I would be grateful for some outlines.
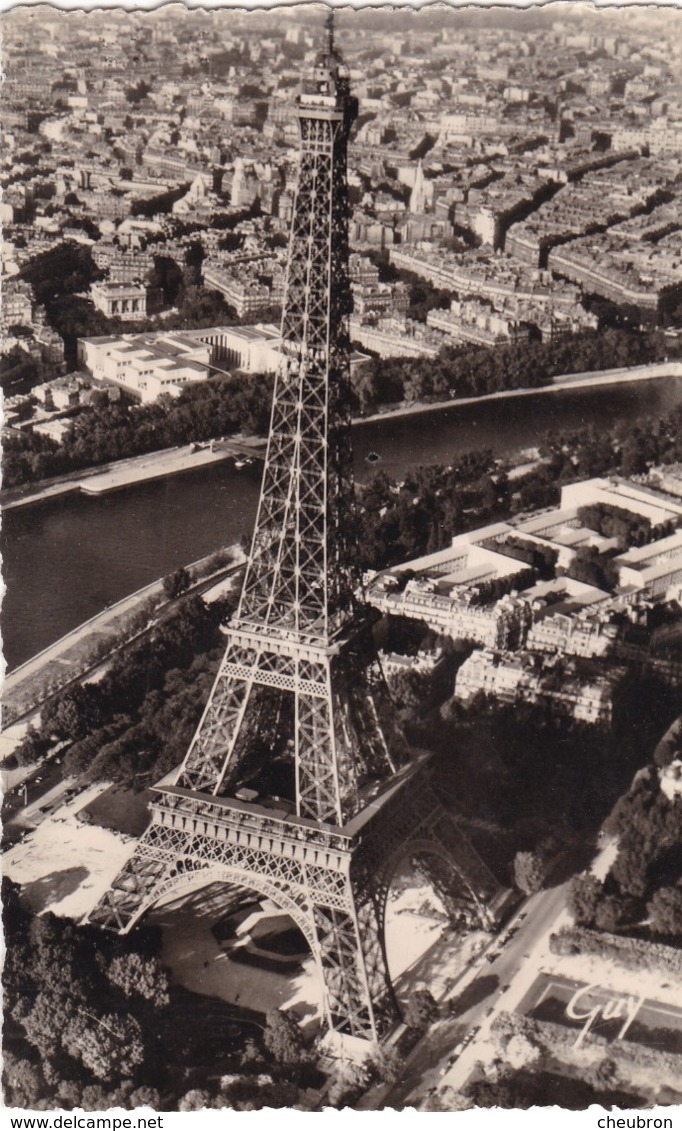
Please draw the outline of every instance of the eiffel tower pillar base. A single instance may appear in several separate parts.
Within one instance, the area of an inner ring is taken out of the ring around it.
[[[345,827],[322,824],[259,805],[173,787],[158,787],[150,824],[133,856],[90,917],[91,922],[123,932],[130,930],[146,911],[161,900],[210,883],[223,882],[261,892],[288,913],[305,936],[320,971],[324,988],[323,1015],[327,1029],[366,1041],[382,1040],[401,1018],[390,979],[385,942],[386,913],[389,890],[398,865],[406,858],[414,859],[427,870],[437,862],[437,888],[445,894],[450,917],[459,922],[488,924],[488,906],[499,887],[434,793],[425,761],[399,772]]]

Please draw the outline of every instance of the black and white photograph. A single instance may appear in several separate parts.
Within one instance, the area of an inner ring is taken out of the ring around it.
[[[590,1114],[588,1127],[674,1128],[682,1103],[682,6],[569,2],[378,7],[315,4],[69,8],[6,4],[1,14],[2,430],[2,914],[4,927],[2,1093],[7,1110],[50,1113],[46,1128],[103,1126],[65,1121],[68,1113],[139,1112],[127,1126],[165,1130],[171,1113],[201,1113],[214,1129],[239,1112],[453,1113],[465,1120],[478,1108],[499,1127],[535,1108]]]

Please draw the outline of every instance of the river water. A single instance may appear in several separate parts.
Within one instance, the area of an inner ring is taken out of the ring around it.
[[[154,579],[236,540],[252,529],[260,485],[262,464],[236,470],[230,460],[201,469],[97,497],[76,495],[13,510],[4,515],[1,538],[5,592],[2,622],[3,648],[9,671],[90,617]],[[664,378],[615,386],[505,399],[359,424],[353,429],[357,479],[364,479],[379,467],[393,477],[400,477],[408,467],[421,463],[449,462],[456,455],[475,448],[492,448],[496,455],[536,445],[545,432],[591,425],[600,429],[622,420],[664,415],[682,402],[682,378]]]

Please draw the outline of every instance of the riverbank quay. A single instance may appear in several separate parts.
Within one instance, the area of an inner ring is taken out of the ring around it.
[[[263,437],[246,437],[237,436],[205,443],[185,445],[146,454],[75,472],[56,478],[0,491],[0,509],[7,511],[73,493],[99,495],[143,482],[194,470],[227,459],[254,459],[263,457],[266,441]]]
[[[27,506],[61,496],[78,493],[96,496],[144,482],[198,469],[229,458],[248,461],[264,458],[267,441],[265,437],[237,436],[162,450],[71,473],[55,478],[0,491],[0,509],[6,511]],[[532,388],[502,390],[496,393],[431,402],[415,402],[390,406],[369,415],[354,418],[353,424],[361,425],[498,401],[588,388],[592,389],[608,386],[624,386],[630,383],[665,378],[682,378],[682,361],[676,360],[635,367],[561,375],[550,384]]]
[[[115,654],[147,631],[157,617],[173,604],[177,598],[167,599],[163,586],[163,578],[159,578],[91,618],[21,665],[5,677],[3,692],[3,730],[13,727],[27,715],[35,712],[49,698],[76,680],[93,677],[97,670]],[[230,554],[230,560],[211,570],[209,563],[219,555],[214,553],[193,563],[186,568],[194,580],[182,597],[210,590],[244,566],[245,553],[237,543],[221,553]]]
[[[418,402],[389,406],[369,415],[356,418],[353,423],[362,424],[384,421],[393,417],[400,417],[454,409],[461,407],[516,398],[548,394],[582,388],[597,388],[612,385],[625,385],[629,383],[664,378],[682,378],[682,359],[639,366],[556,376],[550,384],[531,388],[509,389],[473,397],[454,397],[446,401]]]

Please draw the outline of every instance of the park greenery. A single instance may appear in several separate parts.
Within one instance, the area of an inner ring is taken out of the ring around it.
[[[630,952],[641,953],[646,964],[647,947],[642,944],[652,942],[679,947],[682,939],[682,891],[678,885],[682,868],[682,794],[669,796],[662,791],[659,776],[662,769],[682,753],[678,739],[677,745],[659,744],[655,762],[648,765],[637,774],[629,790],[619,798],[604,823],[604,832],[617,839],[617,855],[603,884],[589,873],[575,877],[572,883],[569,903],[577,927],[627,936],[631,941]],[[680,689],[667,697],[667,711],[674,714],[682,709]]]
[[[229,376],[215,379],[187,388],[176,401],[164,396],[156,404],[136,406],[133,410],[123,403],[97,405],[74,418],[71,427],[60,446],[47,437],[24,431],[9,435],[3,445],[4,486],[9,487],[57,476],[121,459],[192,442],[199,442],[239,431],[251,434],[261,434],[267,431],[272,393],[272,378],[266,375],[258,378],[237,372]]]
[[[241,1024],[234,1025],[236,1008],[214,1000],[207,1011],[193,994],[170,983],[169,973],[160,962],[161,932],[157,927],[144,927],[123,938],[88,926],[77,926],[50,913],[35,915],[23,904],[18,887],[4,878],[2,896],[6,957],[3,971],[4,1037],[3,1080],[6,1103],[14,1107],[42,1110],[83,1108],[87,1111],[148,1106],[155,1110],[198,1110],[204,1107],[227,1107],[242,1110],[298,1104],[306,1088],[319,1086],[320,1078],[294,1015],[273,1010],[261,1031],[245,1013]]]
[[[123,782],[138,791],[158,780],[181,762],[205,704],[223,648],[223,639],[218,627],[229,613],[229,605],[219,600],[208,606],[198,597],[187,597],[159,619],[152,630],[115,658],[99,682],[74,685],[54,696],[41,710],[40,739],[52,743],[68,739],[71,744],[62,761],[64,773],[82,776],[85,780]]]
[[[639,1040],[624,1040],[614,1043],[611,1036],[592,1028],[589,1041],[576,1046],[576,1028],[540,1016],[541,1006],[532,1017],[519,1011],[499,1013],[493,1024],[491,1032],[502,1061],[515,1060],[519,1041],[530,1051],[529,1062],[516,1071],[529,1071],[533,1074],[547,1073],[571,1087],[579,1080],[600,1094],[577,1105],[583,1107],[595,1102],[607,1107],[613,1104],[626,1107],[651,1106],[678,1102],[682,1080],[679,1054],[665,1049],[671,1031],[649,1028],[649,1043]],[[504,1066],[498,1061],[493,1061],[489,1069],[490,1076],[504,1078]],[[534,1099],[534,1103],[547,1103],[547,1097],[557,1093],[550,1087],[543,1089],[545,1099]],[[546,1015],[553,1016],[549,994],[545,1006]],[[550,1101],[567,1106],[559,1098]],[[576,1088],[574,1095],[580,1096],[582,1091]],[[553,1076],[558,1068],[561,1073],[560,1077]]]
[[[575,1029],[516,1012],[503,1013],[496,1018],[491,1031],[495,1056],[485,1065],[485,1072],[475,1071],[464,1092],[473,1106],[487,1108],[494,1107],[524,1109],[532,1107],[553,1105],[572,1110],[582,1110],[595,1103],[605,1107],[639,1107],[646,1099],[649,1103],[666,1102],[664,1080],[676,1080],[675,1058],[630,1041],[620,1043],[615,1052],[613,1044],[593,1032],[589,1044],[575,1050]],[[648,1069],[650,1080],[643,1082]]]
[[[666,978],[672,977],[679,979],[682,975],[682,951],[677,940],[674,945],[652,942],[650,938],[638,937],[618,931],[608,931],[603,928],[564,927],[550,938],[550,948],[553,953],[564,956],[578,956],[602,958],[635,973],[651,973]]]
[[[641,546],[672,533],[675,525],[672,521],[663,525],[653,526],[648,517],[608,504],[598,503],[578,508],[577,516],[582,525],[596,531],[605,537],[618,539],[619,549],[627,549],[634,546]]]
[[[564,337],[550,342],[529,342],[491,348],[466,346],[442,348],[437,358],[377,358],[364,363],[355,372],[354,383],[359,412],[366,414],[388,404],[446,400],[456,397],[484,396],[505,390],[543,387],[560,375],[638,365],[662,360],[670,354],[670,343],[660,334],[637,334],[616,330],[607,330],[599,333],[589,332]]]
[[[583,1110],[595,1104],[605,1107],[629,1107],[637,1104],[638,1097],[622,1090],[616,1091],[608,1087],[609,1081],[599,1081],[594,1084],[558,1073],[524,1068],[504,1072],[496,1078],[478,1078],[467,1085],[466,1095],[473,1107],[480,1108],[494,1108],[524,1110],[529,1108],[554,1106],[567,1110]]]

